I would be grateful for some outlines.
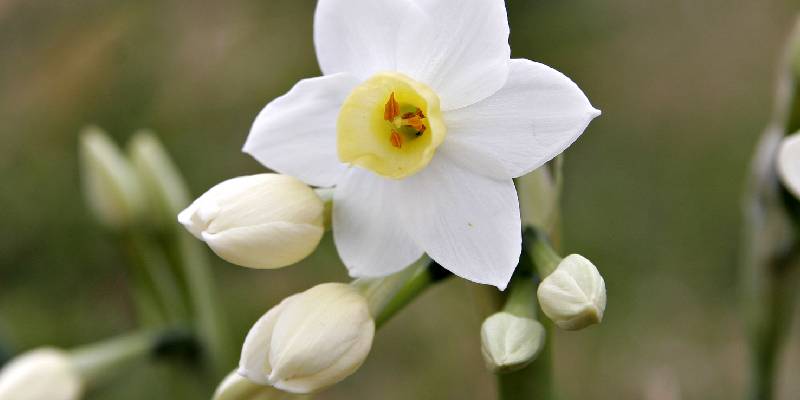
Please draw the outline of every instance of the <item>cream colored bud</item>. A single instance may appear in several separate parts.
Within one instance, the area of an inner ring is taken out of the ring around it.
[[[246,378],[242,377],[235,371],[230,374],[220,383],[213,396],[212,400],[298,400],[310,398],[306,396],[294,394],[282,391],[271,386],[260,385],[252,382]]]
[[[275,174],[262,174],[231,179],[214,186],[178,215],[178,220],[194,235],[207,243],[218,256],[234,264],[246,267],[263,269],[283,267],[301,261],[315,250],[324,232],[323,219],[324,204],[312,189],[297,179],[290,176]]]
[[[777,170],[784,185],[795,197],[800,198],[800,134],[794,134],[784,139],[780,148],[777,159]]]
[[[354,286],[338,283],[326,283],[289,297],[266,313],[253,327],[247,336],[242,351],[239,373],[254,382],[271,385],[279,389],[294,393],[312,393],[337,383],[356,371],[368,355],[374,335],[375,324],[365,297]]]
[[[481,327],[482,354],[490,370],[497,372],[510,372],[524,367],[536,359],[544,344],[546,334],[543,326],[537,321],[531,318],[520,317],[507,312],[498,312],[485,319]]]
[[[81,397],[83,389],[83,382],[77,370],[66,353],[55,349],[43,348],[28,352],[14,359],[0,371],[0,399],[9,400],[75,400]]]
[[[538,298],[543,312],[560,328],[566,330],[578,330],[597,323],[601,322],[606,306],[606,290],[604,281],[598,270],[588,259],[576,254],[572,254],[562,260],[557,267],[555,271],[542,281],[538,289]]]
[[[129,161],[107,135],[97,127],[90,127],[83,130],[80,139],[80,150],[82,181],[86,198],[91,210],[99,222],[111,228],[118,229],[128,226],[141,216],[145,202],[138,179]]]

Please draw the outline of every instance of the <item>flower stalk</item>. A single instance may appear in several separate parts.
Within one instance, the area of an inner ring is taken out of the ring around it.
[[[800,78],[800,19],[798,21],[786,49],[783,76],[779,79],[773,115],[758,144],[750,169],[750,175],[743,203],[744,220],[743,241],[741,260],[741,286],[744,310],[751,347],[750,380],[747,399],[769,400],[775,397],[775,379],[778,359],[791,323],[792,311],[797,297],[796,289],[800,259],[800,241],[798,237],[798,201],[781,186],[775,166],[780,143],[785,136],[800,129]]]

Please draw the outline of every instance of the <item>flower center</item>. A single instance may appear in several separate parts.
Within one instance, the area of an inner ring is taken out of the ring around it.
[[[403,75],[395,73],[379,73],[354,89],[341,108],[337,123],[337,151],[341,161],[369,169],[378,174],[390,178],[399,179],[415,174],[427,166],[434,154],[437,147],[443,142],[446,132],[441,113],[438,96],[430,88]]]

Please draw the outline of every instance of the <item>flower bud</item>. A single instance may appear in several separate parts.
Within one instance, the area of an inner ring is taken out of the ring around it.
[[[97,127],[88,127],[82,132],[80,140],[80,151],[82,178],[85,195],[90,209],[99,222],[113,229],[123,228],[133,223],[141,214],[144,207],[144,200],[138,179],[130,163],[106,134]]]
[[[17,400],[75,400],[79,398],[83,390],[83,381],[67,354],[55,349],[43,348],[28,352],[14,359],[0,371],[0,399]]]
[[[800,134],[794,134],[784,139],[780,148],[777,159],[777,169],[784,186],[796,197],[800,198]]]
[[[225,378],[220,384],[214,394],[212,400],[298,400],[307,398],[309,397],[285,392],[270,386],[259,385],[239,375],[234,371]]]
[[[324,204],[312,189],[293,177],[276,174],[260,174],[231,179],[214,186],[178,215],[178,219],[193,235],[206,242],[217,255],[231,263],[246,267],[263,269],[284,267],[300,261],[315,250],[324,232],[323,219]]]
[[[557,267],[555,271],[542,281],[538,289],[538,298],[543,312],[560,328],[566,330],[578,330],[597,323],[601,322],[606,304],[606,292],[604,280],[596,268],[588,259],[576,254],[572,254],[562,260]]]
[[[191,203],[187,185],[162,144],[154,134],[147,131],[139,131],[130,140],[127,148],[130,159],[142,185],[143,193],[149,202],[150,210],[148,214],[152,222],[161,227],[174,227],[175,215]]]
[[[242,350],[239,373],[254,382],[271,385],[279,389],[294,393],[312,393],[337,383],[356,371],[364,361],[371,348],[375,327],[366,298],[354,286],[338,283],[325,283],[289,297],[266,313],[253,327],[248,334]]]
[[[507,312],[497,312],[485,320],[481,327],[482,354],[490,370],[497,372],[510,372],[524,367],[536,359],[544,344],[546,334],[543,326],[537,321],[531,318],[520,317]]]

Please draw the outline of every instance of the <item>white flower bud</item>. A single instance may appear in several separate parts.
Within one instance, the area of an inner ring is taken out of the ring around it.
[[[178,215],[178,219],[191,233],[208,244],[217,255],[231,263],[246,267],[263,269],[284,267],[300,261],[315,250],[324,232],[323,219],[324,204],[311,188],[291,176],[275,174],[260,174],[231,179],[214,186]]]
[[[307,396],[299,395],[285,392],[270,386],[261,385],[254,383],[238,374],[235,371],[230,374],[220,383],[213,396],[212,400],[297,400],[309,398]]]
[[[81,171],[84,190],[90,209],[99,222],[111,228],[117,229],[125,227],[133,223],[142,213],[145,202],[138,179],[130,163],[117,147],[103,131],[95,127],[89,127],[82,132],[80,140]]]
[[[266,313],[253,327],[248,334],[242,350],[239,373],[254,382],[272,385],[279,389],[294,393],[312,393],[337,383],[356,371],[364,361],[370,350],[375,330],[375,325],[366,299],[354,286],[338,283],[325,283],[289,297]]]
[[[17,400],[75,400],[79,398],[83,390],[83,382],[77,370],[72,363],[68,355],[56,349],[43,348],[28,352],[14,359],[0,371],[0,399]]]
[[[538,289],[538,298],[543,311],[559,328],[567,330],[578,330],[597,323],[601,322],[606,305],[606,292],[604,280],[597,269],[588,259],[576,254],[572,254],[562,260],[554,272],[545,278],[541,283]]]
[[[777,168],[781,179],[786,188],[797,197],[800,198],[800,134],[794,134],[784,139],[780,148],[777,159]]]
[[[537,321],[531,318],[520,317],[507,312],[498,312],[487,318],[483,323],[481,327],[482,354],[490,370],[497,372],[510,372],[524,367],[536,359],[544,344],[546,334],[543,326]]]

